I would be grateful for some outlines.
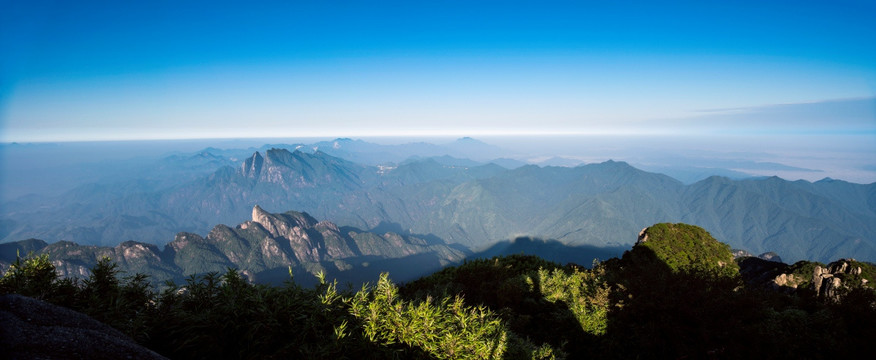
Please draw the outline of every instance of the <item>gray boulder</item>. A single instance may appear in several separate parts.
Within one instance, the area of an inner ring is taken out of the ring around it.
[[[32,298],[13,294],[0,296],[0,346],[3,358],[12,359],[167,359],[140,345],[117,330],[84,314]]]

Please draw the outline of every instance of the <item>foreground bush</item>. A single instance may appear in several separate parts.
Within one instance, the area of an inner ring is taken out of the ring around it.
[[[0,281],[0,291],[37,297],[90,315],[121,330],[142,344],[168,357],[191,359],[224,358],[254,359],[260,358],[355,359],[416,358],[427,359],[549,359],[559,357],[550,346],[537,346],[510,331],[500,318],[483,306],[467,306],[460,297],[421,301],[403,300],[398,297],[398,289],[384,273],[374,288],[366,287],[356,292],[338,289],[336,283],[321,282],[316,288],[306,289],[291,283],[278,287],[250,284],[232,268],[222,275],[215,273],[189,277],[184,285],[168,284],[159,294],[150,289],[143,275],[120,278],[116,267],[108,261],[101,261],[86,281],[78,282],[58,278],[46,256],[19,260]]]

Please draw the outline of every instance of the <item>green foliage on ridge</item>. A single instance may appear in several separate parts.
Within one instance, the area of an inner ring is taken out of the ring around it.
[[[729,246],[714,239],[710,234],[700,227],[684,224],[659,223],[647,228],[644,232],[644,236],[632,251],[636,252],[640,246],[651,250],[656,259],[664,264],[674,271],[697,271],[713,273],[722,276],[733,277],[738,276],[739,268],[734,259]]]

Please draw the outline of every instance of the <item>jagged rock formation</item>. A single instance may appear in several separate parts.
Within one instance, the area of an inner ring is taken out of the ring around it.
[[[855,259],[842,259],[831,263],[826,267],[816,266],[812,276],[812,281],[816,294],[823,299],[835,300],[839,298],[839,293],[842,289],[857,286],[865,286],[868,282],[867,278],[862,278],[862,267],[857,265]]]
[[[142,346],[115,329],[79,312],[20,295],[11,294],[0,296],[0,346],[3,350],[0,356],[5,359],[167,359]]]
[[[804,283],[805,283],[805,279],[803,279],[793,274],[783,273],[774,278],[773,281],[774,288],[787,288],[796,289]]]
[[[252,281],[277,282],[288,278],[289,269],[293,268],[297,273],[314,274],[321,271],[332,276],[359,267],[367,267],[377,262],[421,256],[428,256],[422,264],[406,264],[409,274],[400,273],[401,278],[420,275],[448,264],[460,261],[471,252],[463,247],[451,247],[437,240],[430,241],[414,236],[405,236],[390,232],[375,234],[348,227],[340,227],[329,221],[318,221],[306,213],[291,211],[284,213],[269,213],[257,205],[253,207],[251,219],[233,228],[225,225],[216,225],[206,236],[185,232],[180,233],[160,251],[155,245],[128,241],[113,247],[84,246],[65,241],[49,244],[42,241],[30,242],[17,247],[29,247],[48,254],[60,275],[67,277],[87,277],[91,268],[100,259],[106,257],[117,264],[127,274],[142,273],[150,275],[154,283],[169,280],[181,281],[186,275],[223,272],[228,268],[237,268]],[[0,261],[9,262],[14,261],[14,251],[3,251]],[[380,270],[380,265],[371,267],[369,273]],[[257,163],[257,157],[253,157],[253,163]]]
[[[307,266],[330,262],[336,267],[345,267],[353,264],[343,263],[347,260],[365,257],[384,258],[397,258],[426,253],[436,254],[444,265],[463,259],[465,253],[442,244],[430,244],[425,240],[411,236],[406,237],[392,233],[380,235],[364,232],[351,228],[342,229],[328,221],[319,222],[306,213],[291,211],[281,214],[269,213],[257,205],[252,210],[252,219],[233,228],[222,225],[217,226],[204,239],[196,234],[182,233],[168,245],[175,253],[176,259],[193,258],[188,253],[209,253],[210,262],[196,261],[175,261],[195,265],[184,272],[204,272],[215,263],[232,266],[255,273],[272,269],[293,266]]]
[[[745,257],[737,259],[743,280],[749,285],[781,291],[788,293],[811,292],[817,297],[827,301],[836,301],[840,299],[845,291],[859,287],[872,287],[873,280],[876,273],[876,265],[851,259],[841,259],[826,265],[822,263],[809,261],[799,261],[791,265],[755,257]]]

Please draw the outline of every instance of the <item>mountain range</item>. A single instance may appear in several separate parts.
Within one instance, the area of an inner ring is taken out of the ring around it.
[[[142,273],[150,276],[150,280],[157,285],[168,280],[180,282],[187,276],[237,269],[252,282],[279,284],[289,279],[292,274],[298,284],[312,285],[317,281],[316,274],[321,273],[330,278],[340,278],[355,284],[376,280],[381,272],[393,272],[403,281],[427,274],[447,265],[457,263],[470,254],[466,248],[388,232],[378,234],[349,227],[340,227],[328,221],[318,221],[306,213],[291,211],[283,213],[270,213],[255,205],[250,220],[233,227],[218,224],[205,236],[184,232],[180,233],[162,249],[152,244],[127,241],[112,247],[81,245],[66,240],[50,244],[36,239],[0,244],[0,272],[4,272],[18,255],[23,256],[29,253],[48,254],[60,276],[85,278],[101,258],[109,258],[126,274]]]
[[[395,163],[355,162],[328,154],[342,155],[346,150],[349,158],[376,158],[383,148],[342,139],[310,148],[299,145],[255,151],[240,159],[218,150],[207,149],[187,158],[178,156],[171,160],[177,164],[198,164],[205,175],[158,181],[129,180],[80,186],[57,197],[5,202],[0,223],[2,242],[33,238],[112,246],[126,240],[162,245],[179,233],[207,234],[215,224],[234,224],[248,218],[255,203],[278,212],[293,209],[345,226],[376,231],[391,230],[401,236],[428,239],[436,244],[457,244],[476,252],[499,242],[525,237],[553,240],[569,246],[624,247],[636,241],[627,236],[653,223],[682,222],[699,225],[732,247],[759,253],[774,251],[787,261],[805,260],[826,261],[849,256],[868,261],[876,260],[876,184],[863,185],[828,179],[816,182],[788,181],[776,177],[737,179],[713,176],[688,185],[666,175],[642,171],[624,162],[611,161],[570,167],[525,165],[511,169],[492,163],[477,162],[449,156],[418,157]],[[472,139],[463,141],[476,149],[490,149]],[[207,174],[202,168],[211,164],[219,168]]]

